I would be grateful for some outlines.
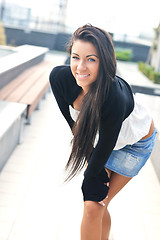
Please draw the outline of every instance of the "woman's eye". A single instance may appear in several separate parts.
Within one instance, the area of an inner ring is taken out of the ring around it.
[[[91,58],[87,59],[92,62],[92,61],[95,62],[95,59]]]
[[[74,60],[80,59],[78,57],[74,56],[72,56],[72,59],[76,59]]]

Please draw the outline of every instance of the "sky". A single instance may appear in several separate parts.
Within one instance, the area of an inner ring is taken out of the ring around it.
[[[67,8],[66,23],[73,31],[77,28],[87,23],[90,23],[95,26],[103,28],[108,31],[119,34],[126,34],[132,36],[138,36],[142,32],[149,33],[147,34],[153,33],[153,28],[157,27],[160,21],[160,0],[131,0],[94,0],[63,0],[67,2]],[[47,0],[43,1],[37,0],[4,0],[7,2],[18,3],[21,5],[32,8],[35,14],[42,15],[46,17],[50,15],[51,12],[55,12],[52,10],[57,7],[60,0]]]

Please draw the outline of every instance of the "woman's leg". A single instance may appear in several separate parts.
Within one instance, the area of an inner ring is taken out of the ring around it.
[[[107,240],[109,239],[111,224],[111,219],[110,214],[107,208],[108,207],[106,207],[102,220],[102,229],[101,240]]]
[[[98,203],[93,201],[85,201],[84,204],[84,209],[82,221],[81,226],[81,240],[101,240],[102,224],[102,220],[104,213],[105,208]]]
[[[109,213],[107,209],[109,203],[118,192],[132,179],[121,175],[114,172],[111,172],[110,181],[110,186],[109,192],[107,197],[104,201],[105,203],[105,207],[96,202],[90,201],[85,201],[84,204],[84,211],[81,226],[81,240],[108,240],[109,234],[110,233],[111,221]]]
[[[110,178],[110,189],[108,195],[108,199],[107,197],[104,201],[105,203],[105,207],[101,206],[99,203],[91,201],[85,201],[84,204],[84,211],[81,226],[81,240],[108,240],[109,234],[110,233],[111,221],[109,213],[107,208],[109,203],[118,192],[131,180],[131,178],[125,177],[114,172],[112,172]]]
[[[101,240],[108,240],[110,232],[111,222],[110,214],[109,213],[107,207],[108,209],[108,205],[110,202],[119,191],[131,180],[131,178],[123,176],[114,172],[111,172],[110,179],[110,186],[109,190],[108,197],[105,201],[106,207],[105,205],[105,209],[102,220],[102,231]]]

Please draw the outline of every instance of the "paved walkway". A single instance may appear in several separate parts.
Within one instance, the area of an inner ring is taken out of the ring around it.
[[[70,150],[70,146],[71,134],[66,122],[61,115],[52,94],[48,92],[47,99],[42,101],[40,110],[33,113],[32,118],[32,124],[29,126],[25,126],[22,144],[18,145],[4,168],[0,174],[0,240],[79,240],[79,229],[83,207],[81,188],[82,174],[66,185],[62,185],[63,168],[68,158]],[[112,232],[115,240],[160,240],[160,185],[157,178],[151,163],[150,159],[139,175],[132,180],[115,198],[109,206],[112,218]],[[125,65],[123,64],[119,66],[120,73],[130,71],[129,68],[133,67],[134,74],[138,74],[137,70],[133,66],[135,64]],[[64,60],[63,56],[58,57],[56,54],[55,57],[50,56],[47,58],[59,64]]]

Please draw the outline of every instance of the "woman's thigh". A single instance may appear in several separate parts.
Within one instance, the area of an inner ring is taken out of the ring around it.
[[[107,172],[109,171],[110,178],[109,189],[108,195],[105,201],[106,201],[106,205],[110,204],[109,203],[124,186],[132,179],[131,177],[127,177],[119,174],[115,172],[111,171],[107,169],[108,170]]]

